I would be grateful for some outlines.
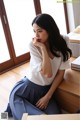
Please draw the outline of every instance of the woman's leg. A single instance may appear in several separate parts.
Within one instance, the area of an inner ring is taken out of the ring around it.
[[[13,100],[13,96],[11,96],[10,99],[10,105],[14,119],[15,120],[21,120],[23,113],[27,113],[31,115],[35,115],[46,114],[44,112],[40,110],[30,103],[25,99],[24,99],[20,97],[16,96],[16,100],[14,102]]]
[[[6,112],[8,112],[8,117],[12,117],[12,113],[9,102],[5,111]]]
[[[10,106],[12,113],[12,114],[14,118],[14,120],[21,120],[21,118],[24,112],[25,113],[26,113],[34,115],[45,114],[44,112],[40,110],[30,102],[29,102],[26,100],[30,98],[31,100],[33,98],[34,100],[34,95],[32,87],[32,82],[30,87],[29,83],[30,84],[28,80],[26,79],[28,78],[24,78],[22,81],[17,84],[16,85],[11,92],[9,100]],[[31,99],[30,97],[31,95]]]
[[[61,111],[58,105],[55,101],[56,100],[51,100],[48,105],[47,108],[43,111],[47,114],[61,114]]]
[[[10,106],[10,104],[9,102],[5,111],[6,112],[8,112],[8,116],[11,117],[13,116],[12,113]],[[19,83],[23,83],[21,82],[25,80],[25,78],[22,79],[18,82],[16,83],[12,90],[10,94],[12,93],[15,88],[19,85],[21,84]]]

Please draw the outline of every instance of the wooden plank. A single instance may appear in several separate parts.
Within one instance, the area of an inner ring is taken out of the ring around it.
[[[63,90],[57,89],[55,96],[56,94],[56,98],[58,102],[62,109],[63,109],[69,113],[76,113],[80,108],[80,97],[70,93],[70,92],[65,91]]]
[[[60,115],[28,115],[27,119],[23,118],[25,119],[22,118],[22,120],[80,120],[80,114],[62,114]],[[26,116],[25,115],[25,117],[26,117]]]

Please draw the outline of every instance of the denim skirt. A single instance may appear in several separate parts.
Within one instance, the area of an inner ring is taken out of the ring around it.
[[[23,113],[28,113],[29,115],[33,115],[48,114],[59,114],[60,112],[59,106],[57,104],[53,97],[52,98],[49,102],[49,103],[46,109],[42,110],[36,107],[36,105],[35,105],[37,101],[47,93],[50,87],[50,85],[45,86],[41,86],[36,84],[32,82],[26,77],[25,77],[22,79],[15,85],[10,94],[9,100],[10,106],[14,120],[21,120]]]

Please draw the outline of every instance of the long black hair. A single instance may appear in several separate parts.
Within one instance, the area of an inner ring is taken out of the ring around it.
[[[70,48],[68,47],[66,42],[62,36],[62,34],[61,36],[57,25],[53,18],[48,14],[40,14],[36,16],[32,22],[32,25],[35,23],[40,27],[44,29],[48,32],[49,36],[48,41],[50,50],[53,55],[57,57],[59,57],[61,56],[57,53],[61,52],[63,56],[63,61],[69,60],[68,59],[72,54],[72,52]]]

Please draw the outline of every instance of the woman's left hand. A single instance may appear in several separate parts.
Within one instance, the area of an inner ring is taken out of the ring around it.
[[[38,100],[38,103],[37,101],[36,106],[40,109],[46,109],[48,105],[49,101],[49,96],[48,98],[45,94],[45,96]]]

